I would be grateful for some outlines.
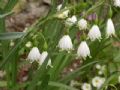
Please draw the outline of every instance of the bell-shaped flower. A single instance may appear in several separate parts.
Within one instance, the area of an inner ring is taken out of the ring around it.
[[[41,55],[40,54],[39,49],[37,47],[33,47],[30,51],[28,55],[27,59],[31,61],[30,62],[38,61],[39,60]]]
[[[62,4],[59,4],[57,7],[57,11],[60,11],[62,7]]]
[[[48,55],[48,53],[49,52],[45,51],[44,52],[43,51],[41,55],[38,63],[41,65],[43,64],[46,59]],[[53,67],[51,63],[51,59],[49,59],[47,65],[48,66]]]
[[[101,33],[99,27],[97,25],[93,25],[88,34],[88,38],[89,37],[91,41],[95,41],[96,39],[100,40],[101,38]]]
[[[73,46],[72,41],[69,35],[64,35],[60,40],[58,44],[58,46],[61,50],[65,50],[68,51],[73,49]]]
[[[115,36],[115,28],[113,22],[111,18],[109,18],[107,22],[106,33],[107,38],[113,36]]]
[[[86,30],[87,28],[87,21],[84,19],[80,19],[78,22],[79,31],[80,30]]]
[[[77,52],[77,57],[79,57],[85,59],[86,59],[87,56],[91,57],[90,56],[90,50],[86,42],[87,41],[82,41],[79,46]]]
[[[70,18],[66,18],[68,19],[65,21],[66,26],[70,26],[74,25],[77,21],[77,19],[75,15]]]

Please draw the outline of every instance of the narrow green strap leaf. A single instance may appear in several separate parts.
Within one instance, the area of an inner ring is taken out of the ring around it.
[[[63,88],[67,90],[79,90],[73,87],[69,86],[68,86],[64,84],[56,82],[49,82],[49,84],[47,85],[58,87]]]
[[[7,4],[4,9],[5,12],[8,12],[12,10],[18,1],[19,0],[9,0]]]
[[[66,82],[76,77],[82,73],[84,73],[80,70],[86,69],[85,68],[90,66],[98,62],[99,61],[95,61],[91,62],[82,66],[74,71],[70,73],[65,76],[63,76],[65,77],[60,80],[62,82],[66,81]]]
[[[7,12],[9,13],[2,14],[0,15],[0,19],[2,18],[6,18],[5,17],[10,15],[14,13],[12,12]]]
[[[20,38],[26,33],[22,32],[9,32],[7,33],[0,33],[0,40],[11,40]]]

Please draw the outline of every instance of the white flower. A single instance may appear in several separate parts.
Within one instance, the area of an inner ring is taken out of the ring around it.
[[[111,19],[108,19],[107,23],[106,32],[107,38],[113,35],[114,37],[115,35],[115,30],[113,22]]]
[[[102,66],[100,64],[96,64],[95,68],[96,66],[96,69],[100,70]]]
[[[58,18],[63,19],[68,17],[69,11],[70,10],[66,10],[62,12],[57,15]]]
[[[41,65],[43,64],[46,59],[48,55],[48,52],[46,51],[44,51],[41,55],[38,63]],[[47,65],[48,66],[52,67],[51,60],[52,59],[49,59]]]
[[[92,85],[97,88],[99,89],[104,83],[105,82],[105,78],[104,78],[97,76],[93,78],[92,81]]]
[[[90,84],[86,83],[84,83],[81,88],[83,89],[81,90],[92,90],[92,88]]]
[[[89,37],[91,41],[95,41],[96,39],[100,40],[101,38],[101,33],[98,26],[97,25],[93,25],[88,34],[88,38]]]
[[[57,11],[60,11],[62,7],[62,4],[61,4],[57,6]]]
[[[37,47],[33,47],[29,53],[27,59],[31,61],[32,62],[36,60],[39,60],[40,58],[40,53],[38,48]]]
[[[71,26],[76,23],[77,19],[76,16],[72,16],[72,17],[67,19],[65,23],[67,26]]]
[[[28,41],[25,45],[26,47],[30,48],[32,46],[32,42]]]
[[[104,73],[106,66],[105,65],[101,66],[100,64],[96,64],[96,69],[98,69],[98,74],[101,75]]]
[[[120,0],[114,0],[114,6],[119,7],[120,7]]]
[[[84,19],[80,19],[78,22],[78,26],[80,30],[86,30],[87,28],[87,21]]]
[[[87,56],[90,56],[90,50],[86,42],[87,41],[82,41],[79,46],[77,52],[77,56],[80,57],[84,59],[86,59]]]
[[[60,40],[58,44],[58,47],[62,49],[60,50],[68,50],[66,51],[71,50],[73,49],[73,47],[72,41],[69,35],[64,35]]]

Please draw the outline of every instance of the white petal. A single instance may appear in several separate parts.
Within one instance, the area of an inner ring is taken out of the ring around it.
[[[120,0],[114,0],[114,6],[119,7],[120,7]]]
[[[71,26],[76,23],[77,19],[76,16],[72,16],[72,17],[67,19],[65,22],[65,23],[67,26]]]
[[[87,28],[87,21],[84,19],[80,19],[78,22],[78,26],[80,30],[86,30]]]
[[[63,50],[68,50],[66,51],[71,50],[73,49],[73,45],[70,37],[68,36],[70,35],[64,35],[60,40],[58,44],[58,47],[62,49]]]
[[[33,47],[29,53],[27,59],[31,61],[32,62],[36,60],[39,60],[40,58],[40,53],[38,48],[37,47]]]
[[[39,64],[42,65],[46,59],[48,55],[48,52],[46,51],[44,51],[41,55],[39,60]],[[51,60],[50,58],[48,61],[47,67],[48,66],[52,67]]]
[[[96,39],[100,40],[101,38],[101,33],[98,26],[97,25],[93,25],[88,34],[88,38],[89,37],[91,41],[95,41]]]
[[[68,17],[69,11],[70,10],[66,10],[56,16],[59,17],[57,18],[63,19]]]
[[[77,52],[77,56],[80,57],[84,59],[86,59],[87,56],[90,56],[90,50],[86,42],[87,41],[82,41],[79,46]]]
[[[57,11],[60,11],[62,7],[62,4],[61,4],[57,6]]]
[[[107,37],[109,37],[113,35],[114,37],[115,35],[115,30],[114,25],[111,19],[108,19],[107,23],[106,32]]]

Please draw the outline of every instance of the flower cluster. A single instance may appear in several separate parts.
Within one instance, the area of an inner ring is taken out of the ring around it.
[[[104,84],[105,80],[105,78],[97,76],[93,78],[90,85],[90,83],[83,83],[81,87],[82,90],[93,90],[92,87],[92,86],[98,89]],[[91,86],[91,84],[92,84],[92,85]]]
[[[92,41],[98,40],[101,41],[102,37],[102,36],[99,26],[96,24],[95,24],[89,29],[87,20],[85,18],[81,18],[79,21],[75,15],[74,15],[71,17],[68,16],[68,12],[70,12],[67,8],[68,7],[64,7],[67,9],[66,10],[59,14],[58,17],[65,18],[65,26],[70,27],[74,25],[76,25],[80,31],[84,32],[86,38],[83,40],[81,42],[78,47],[77,52],[77,57],[80,58],[86,59],[88,56],[91,57],[90,52],[89,46],[87,45],[87,41],[85,40],[90,39]],[[69,35],[68,36],[68,32],[66,36],[65,34],[60,40],[58,44],[58,47],[62,50],[64,50],[68,51],[73,50],[73,46],[72,41]],[[106,27],[106,38],[108,38],[112,36],[115,36],[115,28],[113,22],[111,18],[108,18],[107,24]],[[57,11],[60,11],[62,7],[61,3],[57,8]],[[89,30],[88,33],[88,35],[85,31],[85,30]],[[117,3],[117,0],[116,1]]]
[[[46,59],[48,55],[48,52],[46,51],[42,52],[42,54],[40,54],[39,49],[37,47],[33,47],[30,51],[27,58],[31,63],[35,61],[36,61],[40,64],[38,65],[42,65]],[[47,65],[48,66],[52,67],[51,60],[52,59],[49,59]]]

